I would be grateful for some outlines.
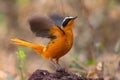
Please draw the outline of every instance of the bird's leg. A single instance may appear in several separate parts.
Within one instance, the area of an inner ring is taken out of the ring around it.
[[[51,62],[52,60],[52,63],[56,69],[60,66],[58,63],[56,63],[52,58]]]
[[[55,65],[55,61],[52,59],[50,60],[53,65]]]
[[[57,58],[55,59],[57,66],[58,71],[59,70],[64,69],[59,63],[59,59]]]
[[[56,58],[56,60],[55,58],[56,64],[61,65],[59,63],[59,59]]]
[[[54,60],[52,58],[51,60],[52,65],[53,64],[56,69],[57,67],[57,66]]]
[[[52,58],[51,61],[54,66],[56,69],[62,69],[62,66],[58,63],[58,59],[55,59],[55,61]],[[56,61],[56,62],[55,61]]]

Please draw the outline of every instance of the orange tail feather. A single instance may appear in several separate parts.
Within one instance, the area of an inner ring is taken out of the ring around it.
[[[11,39],[12,42],[17,45],[30,47],[32,48],[37,52],[41,54],[43,51],[45,47],[45,46],[37,44],[35,44],[22,40],[15,38],[16,39]]]

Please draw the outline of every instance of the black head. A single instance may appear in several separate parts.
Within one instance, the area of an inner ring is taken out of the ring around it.
[[[78,17],[76,16],[74,17],[67,17],[63,20],[62,25],[63,27],[67,26],[67,24],[72,20],[74,20]]]

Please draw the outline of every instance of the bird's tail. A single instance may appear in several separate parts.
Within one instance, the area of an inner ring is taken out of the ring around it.
[[[22,40],[15,38],[16,39],[11,39],[11,40],[14,44],[22,46],[26,46],[34,49],[37,53],[41,54],[43,51],[45,47],[44,45],[36,44],[32,43]]]

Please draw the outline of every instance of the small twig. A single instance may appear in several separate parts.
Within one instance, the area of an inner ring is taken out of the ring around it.
[[[23,63],[26,58],[26,56],[23,49],[21,48],[23,47],[20,47],[18,53],[17,51],[18,61],[18,67],[20,72],[21,78],[21,80],[26,80],[24,78],[23,67]]]
[[[24,78],[22,66],[22,62],[23,61],[19,60],[19,67],[21,78],[21,80],[26,80]]]

